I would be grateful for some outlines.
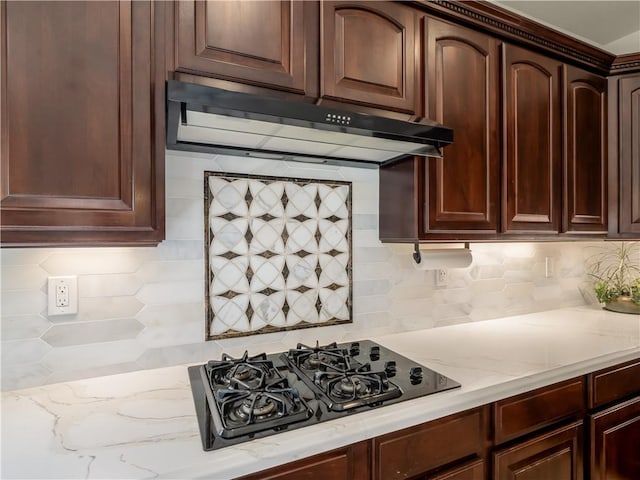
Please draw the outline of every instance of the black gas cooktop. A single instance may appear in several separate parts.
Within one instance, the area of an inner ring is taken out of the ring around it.
[[[199,366],[189,367],[189,374],[204,450],[216,449],[333,419],[343,416],[459,387],[459,383],[369,340],[309,347],[301,344],[285,353],[250,356],[247,351],[241,358],[232,358],[225,354],[220,360],[213,360]]]

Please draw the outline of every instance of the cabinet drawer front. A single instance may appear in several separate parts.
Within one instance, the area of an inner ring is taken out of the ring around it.
[[[427,475],[424,480],[485,480],[485,462],[481,458],[464,464],[461,466],[453,468],[431,475]]]
[[[583,480],[583,426],[581,421],[533,438],[525,442],[518,443],[514,446],[493,453],[493,480],[540,480],[544,479],[565,480]]]
[[[584,409],[584,382],[583,377],[556,384],[502,400],[494,403],[494,421],[495,443],[499,444],[564,419],[582,413]]]
[[[369,441],[364,441],[359,443],[350,445],[333,451],[317,455],[267,470],[236,479],[237,480],[312,480],[316,479],[339,480],[370,480]]]
[[[589,408],[596,408],[614,401],[640,393],[640,360],[634,360],[634,361],[620,365],[615,366],[589,375]]]
[[[429,471],[435,468],[471,455],[481,455],[487,436],[487,426],[488,410],[483,407],[415,427],[396,432],[374,439],[374,465],[375,471],[374,478],[388,480],[409,478]]]

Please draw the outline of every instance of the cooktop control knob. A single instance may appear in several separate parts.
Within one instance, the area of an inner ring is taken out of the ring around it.
[[[370,352],[370,359],[373,361],[378,360],[380,357],[380,347],[378,346],[372,346]]]
[[[423,376],[422,368],[420,367],[412,367],[410,370],[409,376],[413,383],[414,382],[418,382],[422,380]]]
[[[359,355],[360,351],[360,346],[359,342],[353,342],[350,347],[349,352],[351,356],[354,356]]]
[[[390,360],[392,361],[387,361],[384,366],[384,370],[388,377],[392,377],[396,375],[397,369],[396,365],[396,361]]]

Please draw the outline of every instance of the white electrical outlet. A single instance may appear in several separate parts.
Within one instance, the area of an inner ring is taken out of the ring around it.
[[[448,271],[445,269],[438,269],[435,271],[436,279],[436,286],[446,286],[448,282]]]
[[[60,282],[55,284],[55,307],[69,307],[69,287],[67,282]]]
[[[77,276],[57,276],[48,278],[48,316],[76,314],[78,309],[78,299]]]

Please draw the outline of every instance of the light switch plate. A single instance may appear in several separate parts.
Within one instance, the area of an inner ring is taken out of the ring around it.
[[[545,278],[550,278],[555,276],[555,261],[554,257],[548,257],[545,257]]]
[[[53,277],[48,277],[48,316],[77,314],[78,309],[78,299],[77,276],[57,276]]]

